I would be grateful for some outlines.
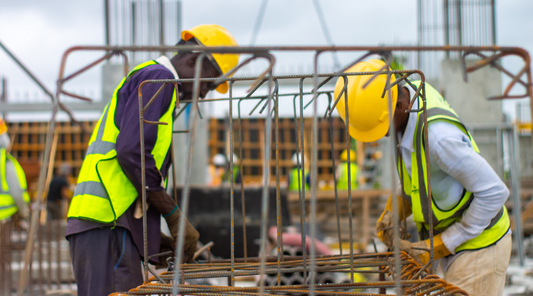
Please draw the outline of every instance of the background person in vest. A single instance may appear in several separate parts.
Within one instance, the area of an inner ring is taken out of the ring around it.
[[[69,210],[67,232],[76,281],[78,286],[78,295],[107,295],[116,291],[126,291],[143,283],[141,264],[143,249],[142,211],[140,202],[141,178],[138,96],[139,85],[145,80],[162,79],[194,78],[196,61],[200,53],[182,50],[170,59],[165,56],[139,65],[120,83],[93,132],[80,173],[77,186]],[[193,82],[179,84],[176,90],[170,84],[161,92],[144,114],[145,120],[165,122],[169,125],[144,125],[145,145],[147,200],[149,204],[147,215],[148,235],[148,255],[156,254],[162,249],[174,249],[180,218],[180,210],[172,198],[164,189],[170,164],[170,147],[172,136],[173,117],[177,96],[181,100],[192,100]],[[235,39],[228,31],[218,25],[201,25],[181,33],[180,45],[211,46],[237,46]],[[213,54],[203,60],[201,77],[214,78],[226,73],[238,64],[238,54]],[[184,262],[191,262],[200,235],[187,220],[184,250]],[[224,93],[228,90],[228,83],[217,84],[202,82],[200,88],[200,97],[204,98],[211,89]],[[143,98],[145,106],[162,84],[147,84],[143,89]],[[160,228],[161,214],[164,218],[174,239],[161,239]]]
[[[348,176],[348,153],[346,149],[341,153],[340,158],[341,163],[337,167],[337,174],[338,178],[337,183],[337,189],[344,190],[348,190],[348,185],[349,181],[351,184],[350,186],[351,190],[357,189],[358,187],[357,177],[358,173],[358,167],[356,163],[356,154],[351,148],[349,152],[350,154],[350,182]]]
[[[296,191],[303,190],[307,191],[310,190],[310,174],[309,170],[305,169],[302,171],[301,167],[308,163],[307,159],[302,157],[302,153],[294,153],[292,157],[292,161],[293,167],[290,172],[288,176],[289,191]],[[301,183],[299,185],[298,179],[301,182],[302,178],[306,178],[303,189]]]
[[[11,218],[14,220],[21,219],[29,219],[29,209],[28,204],[30,200],[27,190],[26,178],[24,172],[15,158],[7,152],[11,142],[7,130],[7,126],[2,118],[0,118],[0,221]]]
[[[233,175],[230,174],[230,170],[229,155],[228,158],[228,183],[231,182],[231,178],[233,178],[234,185],[235,184],[240,184],[242,181],[242,174],[241,170],[240,161],[238,157],[234,154],[233,155]]]
[[[430,170],[435,233],[434,242],[435,259],[440,259],[444,272],[445,280],[467,291],[471,296],[482,295],[502,295],[511,251],[511,239],[508,213],[503,205],[509,195],[509,190],[480,153],[475,142],[450,106],[434,88],[425,84],[428,113],[429,155],[425,155],[423,137],[423,112],[408,112],[410,100],[416,92],[412,87],[397,85],[387,91],[384,98],[390,93],[393,100],[394,127],[398,135],[391,135],[399,145],[398,169],[402,170],[405,198],[399,197],[399,215],[412,215],[418,229],[421,241],[414,243],[404,240],[399,240],[399,248],[424,263],[429,261],[429,253],[411,247],[429,248],[427,215],[428,211],[427,182],[425,171]],[[375,141],[387,135],[389,130],[388,100],[381,98],[386,81],[386,75],[379,75],[366,88],[362,87],[371,76],[350,76],[348,84],[350,119],[348,123],[350,135],[357,140],[365,142]],[[392,203],[390,199],[377,225],[378,236],[389,247],[393,248],[392,225]],[[385,64],[381,60],[369,60],[352,66],[347,72],[379,71]],[[344,100],[340,100],[336,109],[344,121],[345,115]],[[338,80],[335,90],[336,97],[340,92],[344,83]],[[421,99],[417,99],[411,109],[422,108]],[[422,157],[430,158],[430,167],[426,169],[426,164]],[[412,81],[417,88],[421,81]]]
[[[53,220],[58,220],[62,218],[62,201],[70,198],[71,196],[70,185],[68,179],[70,177],[72,168],[69,163],[62,163],[59,169],[59,174],[55,175],[50,183],[47,196],[47,203],[48,219]]]
[[[224,181],[226,177],[226,167],[228,166],[226,158],[224,155],[219,153],[219,154],[214,155],[208,169],[209,171],[209,180],[208,184],[211,186],[220,186]]]

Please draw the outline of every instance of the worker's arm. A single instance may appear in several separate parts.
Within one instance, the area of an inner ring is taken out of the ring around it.
[[[6,180],[9,187],[9,191],[18,209],[18,214],[20,218],[25,219],[29,218],[29,208],[23,197],[24,190],[20,184],[15,166],[10,160],[7,160],[6,165]]]
[[[442,242],[451,253],[455,255],[455,249],[463,243],[481,234],[500,210],[510,194],[508,189],[485,159],[473,150],[469,139],[456,125],[443,121],[438,121],[429,124],[430,160],[432,166],[437,165],[445,172],[456,180],[460,182],[465,189],[473,193],[474,197],[470,205],[463,215],[462,219],[445,230],[442,234]]]

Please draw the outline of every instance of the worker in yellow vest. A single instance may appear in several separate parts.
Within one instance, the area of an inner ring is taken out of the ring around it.
[[[377,224],[378,237],[390,247],[397,242],[400,248],[422,263],[428,263],[430,254],[417,248],[429,249],[429,198],[433,214],[434,248],[435,259],[440,259],[446,280],[468,292],[471,296],[484,295],[502,295],[511,252],[510,220],[504,204],[509,195],[509,190],[479,152],[478,146],[455,112],[439,93],[430,85],[426,83],[425,88],[428,127],[424,125],[421,97],[415,98],[413,105],[409,108],[411,100],[417,92],[411,85],[395,85],[382,96],[386,83],[386,75],[379,75],[366,86],[371,76],[348,76],[348,88],[349,122],[345,122],[352,137],[358,141],[373,142],[387,135],[393,139],[398,147],[397,168],[404,190],[398,198],[400,219],[412,214],[418,230],[420,241],[415,243],[404,240],[393,242],[392,202],[390,198]],[[378,71],[386,64],[380,60],[371,60],[358,63],[345,72],[363,72]],[[391,93],[395,135],[389,134],[389,120],[388,97]],[[337,110],[342,119],[346,118],[344,100],[339,100]],[[338,79],[335,89],[335,97],[338,97],[343,87],[343,80]],[[429,185],[427,171],[431,172],[431,196],[428,196]],[[421,87],[421,81],[411,81],[415,88]],[[429,139],[424,138],[426,128]],[[429,168],[425,163],[429,157]],[[429,144],[425,147],[426,139]]]
[[[356,163],[356,153],[350,149],[349,152],[350,158],[350,162],[348,165],[348,153],[346,149],[341,153],[340,158],[341,163],[337,167],[337,177],[338,175],[337,184],[337,189],[342,190],[348,190],[348,185],[350,182],[350,189],[353,190],[358,188],[357,176],[358,174],[358,167]],[[348,168],[350,168],[350,178],[348,175]]]
[[[190,79],[195,77],[196,62],[201,53],[197,51],[178,50],[177,54],[170,59],[165,55],[137,66],[119,84],[94,129],[85,158],[83,162],[68,214],[67,238],[69,242],[75,277],[78,287],[78,295],[108,295],[117,291],[127,291],[143,283],[143,277],[140,262],[144,253],[142,213],[140,203],[142,174],[146,179],[147,201],[149,205],[147,213],[147,247],[149,256],[159,253],[161,249],[174,249],[181,213],[173,198],[165,190],[169,166],[174,112],[179,101],[192,99],[193,82],[179,83],[176,90],[171,83],[159,92],[160,84],[147,84],[142,87],[144,106],[155,94],[159,94],[144,113],[144,119],[166,123],[160,125],[144,124],[145,171],[141,172],[139,109],[139,87],[145,80],[178,79]],[[236,39],[225,29],[217,25],[200,25],[182,32],[179,45],[202,47],[237,46]],[[227,73],[238,64],[239,54],[209,54],[202,61],[201,78],[215,78]],[[191,263],[200,233],[186,220],[184,251],[184,261]],[[199,96],[203,99],[211,89],[225,94],[229,87],[227,82],[216,85],[212,82],[201,82]],[[166,220],[172,237],[161,237],[160,228],[161,215]],[[153,257],[149,262],[158,263],[159,257]]]
[[[291,159],[293,166],[291,170],[288,175],[288,182],[290,191],[306,191],[310,190],[310,174],[309,170],[304,168],[303,170],[300,168],[305,167],[305,163],[307,163],[307,159],[303,157],[302,153],[294,153],[292,159]]]
[[[0,221],[3,220],[9,219],[15,215],[22,219],[26,219],[29,218],[29,210],[28,203],[30,202],[30,198],[27,189],[25,173],[18,162],[7,150],[10,146],[10,139],[7,130],[7,125],[1,117],[0,120]]]
[[[225,180],[226,173],[227,163],[226,157],[222,154],[219,153],[214,156],[213,157],[208,169],[209,171],[209,178],[208,182],[209,186],[220,186]]]

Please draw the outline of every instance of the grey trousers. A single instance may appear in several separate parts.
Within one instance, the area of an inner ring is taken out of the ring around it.
[[[71,235],[67,237],[70,243],[70,250],[74,273],[78,288],[78,296],[93,296],[108,295],[114,292],[125,292],[144,283],[141,265],[141,257],[131,237],[129,230],[119,227],[112,229],[109,227],[102,227]]]

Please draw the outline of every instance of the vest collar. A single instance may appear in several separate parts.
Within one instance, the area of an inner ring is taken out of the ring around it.
[[[170,60],[167,56],[162,55],[157,59],[155,61],[160,64],[162,65],[170,71],[173,75],[175,79],[179,79],[179,77],[175,69]]]
[[[179,76],[176,71],[170,60],[167,56],[162,55],[157,59],[155,61],[160,64],[162,65],[170,71],[173,75],[175,79],[180,79]],[[179,99],[182,99],[182,96],[183,94],[181,90],[181,83],[178,83],[179,87],[179,92],[177,93],[179,97]]]
[[[405,132],[399,132],[397,133],[400,145],[400,147],[406,149],[411,152],[414,152],[414,147],[413,143],[414,136],[417,120],[417,112],[411,112],[408,118],[408,122],[404,131]],[[415,90],[409,85],[405,85],[409,92],[409,97],[411,98],[415,95]],[[417,109],[418,107],[418,97],[414,103],[412,108]]]

